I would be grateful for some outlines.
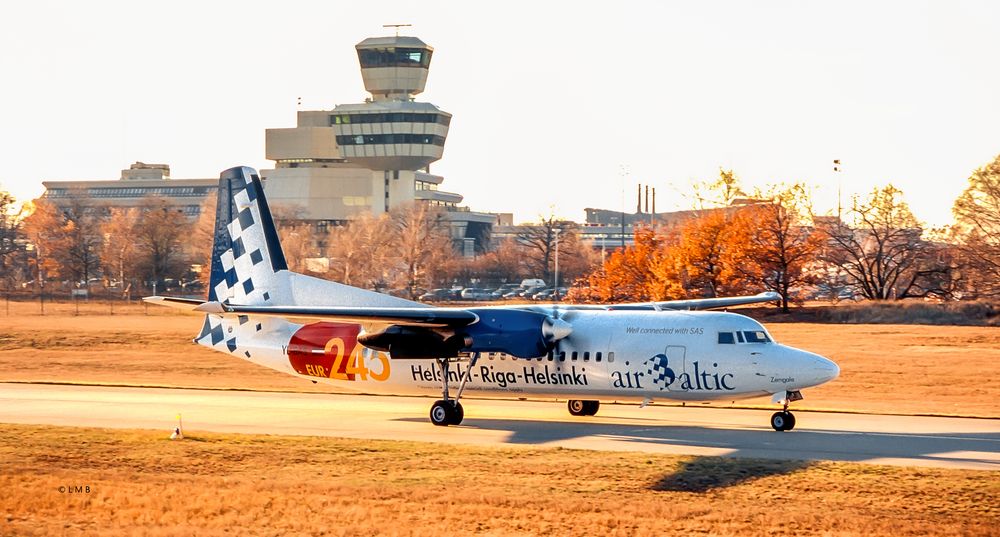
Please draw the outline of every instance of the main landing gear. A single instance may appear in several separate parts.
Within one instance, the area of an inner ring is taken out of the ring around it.
[[[569,400],[567,406],[570,414],[574,416],[594,416],[598,411],[600,406],[600,402],[596,400]]]
[[[462,378],[456,396],[451,399],[449,395],[449,367],[451,362],[451,358],[440,358],[436,360],[442,376],[442,399],[433,403],[429,415],[431,423],[437,426],[459,425],[464,419],[464,410],[459,401],[467,383],[470,379],[472,370],[479,358],[480,353],[474,353],[465,374]]]
[[[772,428],[776,431],[782,432],[792,430],[795,426],[796,422],[795,417],[792,413],[788,411],[789,404],[794,401],[801,400],[803,397],[799,391],[788,391],[780,401],[783,403],[783,410],[772,415],[770,421]]]

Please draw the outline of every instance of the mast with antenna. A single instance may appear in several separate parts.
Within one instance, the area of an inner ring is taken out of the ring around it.
[[[399,29],[403,27],[410,27],[413,25],[411,24],[385,24],[381,26],[384,28],[394,28],[396,37],[399,37]]]

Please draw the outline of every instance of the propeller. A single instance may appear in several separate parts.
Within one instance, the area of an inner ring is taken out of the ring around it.
[[[542,333],[551,347],[552,351],[558,355],[560,351],[560,342],[570,336],[573,332],[573,328],[566,318],[569,312],[564,310],[560,310],[557,304],[553,303],[552,310],[547,319],[543,322]]]

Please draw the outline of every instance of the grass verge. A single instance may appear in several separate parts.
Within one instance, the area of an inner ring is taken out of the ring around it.
[[[665,456],[552,449],[479,448],[408,442],[196,433],[182,441],[168,441],[162,432],[5,425],[0,440],[0,534],[29,535],[78,534],[125,535],[225,534],[400,535],[652,535],[675,534],[749,535],[799,534],[820,535],[994,535],[1000,522],[1000,481],[993,472],[902,468],[838,463]]]

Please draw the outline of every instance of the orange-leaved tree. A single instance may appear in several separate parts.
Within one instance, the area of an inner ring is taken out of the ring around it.
[[[660,265],[663,261],[665,236],[648,227],[639,227],[634,233],[634,245],[614,252],[607,257],[603,265],[588,275],[581,277],[567,295],[568,299],[574,301],[604,302],[641,301],[656,298],[653,294],[658,287],[652,267]]]
[[[732,249],[735,270],[744,280],[744,287],[749,290],[762,288],[780,293],[782,297],[780,307],[787,313],[790,296],[796,287],[814,282],[814,274],[807,269],[817,262],[818,255],[825,242],[825,237],[813,229],[812,222],[811,198],[806,186],[800,182],[789,186],[774,185],[764,192],[758,191],[754,197],[765,202],[746,206],[736,213],[732,223],[734,231]]]

